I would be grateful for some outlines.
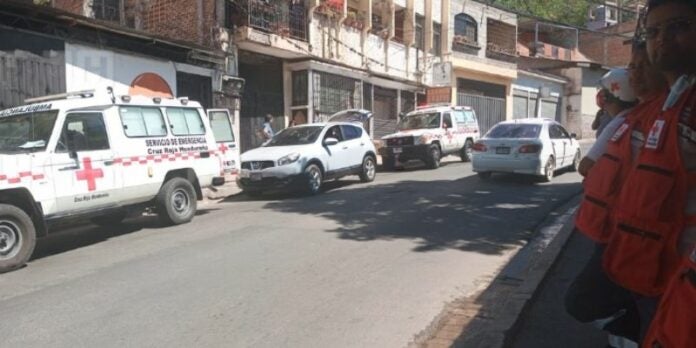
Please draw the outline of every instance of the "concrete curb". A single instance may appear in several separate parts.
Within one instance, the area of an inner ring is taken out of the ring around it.
[[[556,259],[564,248],[573,230],[573,217],[579,203],[580,195],[578,194],[569,199],[532,230],[534,237],[514,255],[487,288],[476,294],[454,302],[442,313],[425,341],[411,346],[439,348],[440,347],[510,347],[520,323],[520,319],[530,306],[537,293],[537,289],[555,263]]]
[[[574,230],[574,218],[579,202],[580,197],[578,196],[570,203],[575,206],[571,208],[558,220],[565,218],[556,236],[539,256],[537,261],[531,269],[528,276],[518,289],[513,297],[517,311],[514,319],[505,333],[505,337],[502,347],[511,347],[517,332],[521,324],[520,320],[529,309],[532,302],[538,294],[539,288],[565,248],[568,241]]]

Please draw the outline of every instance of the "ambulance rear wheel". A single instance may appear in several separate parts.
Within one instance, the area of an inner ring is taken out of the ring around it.
[[[162,187],[156,199],[158,215],[162,222],[169,225],[176,225],[190,222],[196,214],[197,204],[195,189],[189,181],[183,178],[175,177],[166,182]]]
[[[32,255],[36,244],[36,230],[30,217],[22,210],[12,205],[0,204],[0,273],[2,273],[16,269],[24,265]]]

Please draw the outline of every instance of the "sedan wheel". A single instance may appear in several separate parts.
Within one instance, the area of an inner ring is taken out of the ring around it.
[[[555,170],[555,163],[554,158],[550,157],[547,162],[545,166],[544,172],[544,176],[543,178],[545,182],[550,182],[554,178]]]
[[[579,166],[581,159],[581,154],[580,150],[578,150],[575,155],[572,165],[571,170],[574,171],[578,171]]]

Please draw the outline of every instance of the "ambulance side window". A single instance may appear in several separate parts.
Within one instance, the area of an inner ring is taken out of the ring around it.
[[[84,151],[105,150],[110,148],[108,137],[102,113],[76,113],[74,114],[68,114],[65,119],[62,133],[56,148],[56,152],[64,153],[69,151],[73,151],[77,152]]]
[[[159,108],[149,107],[128,107],[124,106],[119,109],[121,120],[125,134],[129,137],[166,136],[167,134],[166,126],[161,112]]]
[[[179,136],[190,135],[205,135],[205,129],[203,122],[197,109],[187,108],[167,108],[166,110],[168,119],[172,130],[172,134]]]

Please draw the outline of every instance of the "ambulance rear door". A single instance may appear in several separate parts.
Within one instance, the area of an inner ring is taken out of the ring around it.
[[[207,112],[212,130],[217,144],[216,153],[221,161],[221,166],[226,174],[236,174],[240,166],[240,155],[234,132],[233,121],[229,112],[227,109],[209,109]]]

